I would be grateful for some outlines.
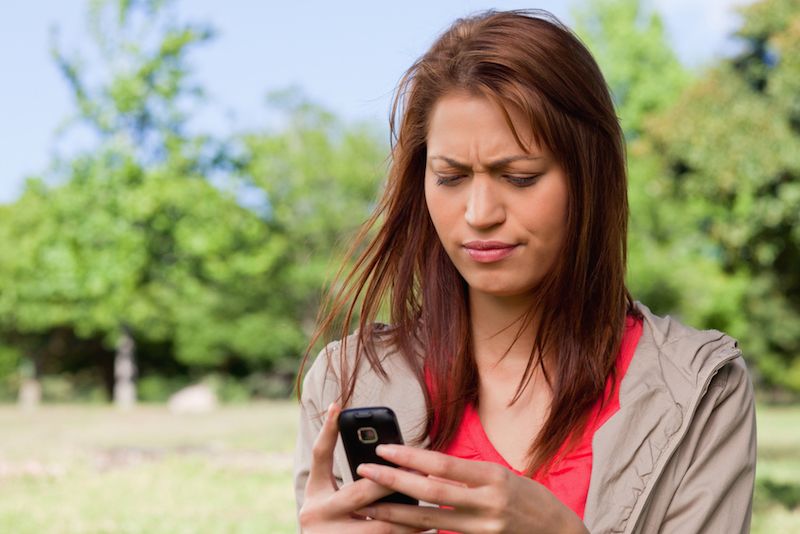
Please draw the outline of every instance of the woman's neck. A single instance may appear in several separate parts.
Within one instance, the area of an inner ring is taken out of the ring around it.
[[[469,290],[469,299],[471,327],[474,354],[479,371],[500,369],[517,370],[521,364],[523,369],[527,363],[533,348],[533,339],[536,331],[537,319],[527,314],[532,304],[531,296],[499,297]]]

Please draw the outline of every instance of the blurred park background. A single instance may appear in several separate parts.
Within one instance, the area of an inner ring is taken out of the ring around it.
[[[533,7],[518,2],[370,5],[313,2],[291,9],[241,2],[220,3],[154,0],[92,0],[81,3],[34,2],[2,9],[4,81],[0,98],[0,532],[294,532],[291,460],[297,412],[291,397],[296,368],[314,323],[321,294],[342,260],[343,246],[373,208],[387,168],[389,100],[398,77],[451,20],[479,9]],[[599,60],[615,98],[628,144],[631,207],[629,283],[635,297],[659,313],[675,315],[695,327],[722,329],[740,340],[758,395],[759,459],[753,532],[800,532],[800,0],[696,3],[637,0],[539,2],[574,28]],[[50,82],[32,81],[21,45],[32,8],[41,26],[36,50],[49,56]],[[52,131],[31,131],[38,124],[52,124]],[[28,139],[43,139],[32,150]]]

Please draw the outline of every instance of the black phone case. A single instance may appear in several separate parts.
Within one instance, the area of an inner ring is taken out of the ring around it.
[[[397,465],[384,459],[376,454],[375,449],[379,444],[404,444],[403,439],[394,413],[389,407],[365,407],[347,409],[340,412],[338,419],[339,429],[350,468],[354,481],[362,478],[355,469],[362,463],[373,463],[396,467]],[[382,502],[419,505],[417,500],[399,492],[395,492],[376,501]],[[359,437],[359,429],[373,429],[377,434],[377,441],[373,443],[364,443]]]

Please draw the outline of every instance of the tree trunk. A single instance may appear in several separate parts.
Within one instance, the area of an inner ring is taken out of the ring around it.
[[[136,405],[136,392],[135,381],[136,371],[135,354],[135,341],[128,328],[123,325],[121,332],[115,357],[114,371],[115,379],[114,389],[113,393],[115,406],[121,409],[130,409]]]

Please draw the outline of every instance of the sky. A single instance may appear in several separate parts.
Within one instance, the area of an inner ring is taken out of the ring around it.
[[[364,120],[387,124],[391,95],[400,76],[454,19],[484,9],[543,8],[570,24],[573,1],[544,0],[539,2],[458,0],[385,2],[310,0],[292,2],[232,0],[176,0],[181,19],[209,23],[217,29],[217,38],[191,56],[196,80],[208,90],[212,105],[200,120],[202,128],[222,132],[263,127],[271,117],[264,100],[267,92],[297,86],[313,101],[322,105],[346,120]],[[75,111],[67,86],[49,55],[51,28],[58,26],[60,43],[67,51],[89,51],[90,45],[85,26],[86,0],[30,0],[22,2],[3,2],[0,13],[0,203],[12,202],[21,192],[26,176],[45,172],[55,150],[56,129]],[[671,44],[683,63],[697,70],[719,56],[729,54],[736,48],[729,36],[740,21],[732,8],[750,0],[650,0],[650,5],[663,16]],[[79,140],[72,146],[59,145],[61,152],[79,148]]]

